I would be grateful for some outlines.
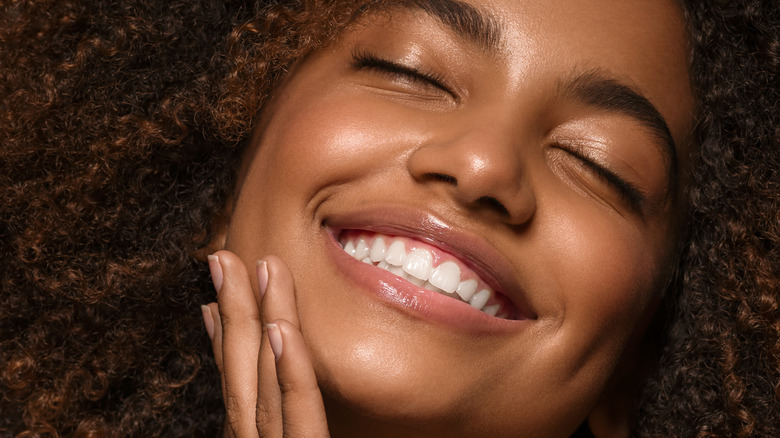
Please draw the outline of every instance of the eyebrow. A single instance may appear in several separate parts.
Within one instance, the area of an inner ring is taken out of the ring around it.
[[[406,8],[418,9],[437,19],[460,37],[475,44],[485,50],[491,52],[496,51],[502,39],[503,29],[493,17],[471,5],[455,0],[410,0],[402,3]]]
[[[677,149],[669,128],[664,118],[658,110],[642,93],[610,76],[598,69],[594,69],[578,75],[574,75],[563,82],[559,87],[563,96],[572,98],[590,106],[607,111],[625,115],[637,121],[653,135],[655,136],[669,168],[668,183],[669,192],[673,193],[676,187],[678,176],[678,170]]]

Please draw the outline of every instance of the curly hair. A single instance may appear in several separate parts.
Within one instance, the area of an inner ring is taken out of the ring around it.
[[[682,263],[683,283],[670,310],[672,321],[656,376],[647,385],[636,434],[649,437],[780,437],[780,147],[780,86],[780,5],[770,1],[726,1],[704,2],[685,0],[684,5],[690,36],[692,81],[699,105],[696,154],[691,185],[687,194],[690,210],[690,237]]]
[[[202,325],[199,305],[215,299],[205,264],[201,262],[235,182],[237,166],[260,109],[291,64],[311,50],[331,42],[362,8],[362,2],[341,0],[188,0],[154,1],[0,0],[0,257],[0,435],[23,437],[54,436],[215,436],[223,418],[218,375]],[[685,273],[676,292],[669,294],[669,325],[657,371],[646,386],[636,433],[643,436],[780,436],[780,320],[779,316],[780,164],[777,73],[780,66],[779,13],[772,1],[685,2],[690,32],[692,82],[699,101],[698,146],[689,198],[691,228],[679,271]]]
[[[193,257],[209,243],[212,225],[233,187],[237,160],[258,109],[285,67],[311,47],[324,43],[349,15],[350,5],[293,2],[256,5],[215,0],[94,2],[52,0],[3,2],[0,8],[0,228],[0,254],[6,261],[0,268],[0,435],[35,436],[154,436],[215,435],[222,417],[218,376],[203,329],[198,305],[215,300],[205,265]]]

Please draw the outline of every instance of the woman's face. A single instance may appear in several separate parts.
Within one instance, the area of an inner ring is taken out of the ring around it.
[[[301,326],[312,357],[335,431],[343,420],[355,426],[380,425],[391,434],[418,429],[423,436],[566,436],[593,410],[607,385],[618,375],[659,299],[673,258],[676,238],[678,178],[694,105],[688,82],[683,22],[674,2],[510,0],[417,1],[387,13],[370,14],[348,30],[338,42],[305,58],[293,68],[265,110],[256,134],[227,231],[226,246],[252,267],[255,260],[273,253],[285,260],[293,272]],[[360,246],[356,259],[341,247]]]

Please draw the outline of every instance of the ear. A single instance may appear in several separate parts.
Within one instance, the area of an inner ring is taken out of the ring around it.
[[[230,221],[233,211],[233,199],[229,198],[226,202],[222,210],[213,220],[211,230],[209,230],[211,238],[206,246],[199,248],[193,252],[194,259],[206,263],[208,255],[212,254],[217,251],[224,249],[227,238]]]

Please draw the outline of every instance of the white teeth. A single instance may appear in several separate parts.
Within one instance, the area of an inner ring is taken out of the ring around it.
[[[401,266],[398,266],[388,265],[387,270],[391,273],[402,278],[407,279],[408,279],[409,276],[405,273]]]
[[[365,240],[361,238],[356,245],[354,257],[359,260],[361,260],[369,256],[369,249]]]
[[[430,283],[440,289],[448,293],[451,293],[455,291],[460,280],[460,269],[455,262],[448,261],[441,264],[436,268],[433,271],[430,275]]]
[[[402,266],[406,257],[406,252],[404,243],[399,240],[395,240],[386,251],[384,259],[388,264],[396,266]]]
[[[478,286],[477,281],[473,279],[469,279],[459,283],[457,287],[456,292],[461,298],[464,302],[469,302],[475,293]]]
[[[456,293],[461,300],[490,316],[496,316],[501,309],[501,304],[486,305],[494,294],[489,288],[480,289],[477,293],[478,283],[477,279],[468,279],[460,282],[461,271],[459,265],[453,261],[446,261],[433,268],[433,254],[429,251],[418,247],[407,254],[404,241],[391,238],[392,242],[388,248],[385,237],[376,236],[369,248],[366,237],[359,237],[356,242],[350,239],[343,244],[343,250],[356,259],[385,270],[418,286],[437,293],[449,294]]]
[[[495,305],[485,306],[481,311],[491,316],[496,316],[496,315],[500,309],[500,305],[496,304]]]
[[[350,255],[354,257],[355,255],[355,248],[354,244],[350,241],[348,242],[347,242],[343,249],[346,252]]]
[[[430,252],[423,249],[415,249],[406,256],[403,266],[403,270],[411,276],[421,280],[421,286],[431,275],[433,258]]]
[[[384,259],[384,255],[386,251],[386,245],[384,239],[378,236],[374,241],[371,247],[369,256],[373,262],[379,262]]]
[[[426,281],[423,285],[424,288],[430,290],[434,292],[440,293],[443,292],[442,290],[430,283],[430,281]]]
[[[410,282],[414,284],[419,287],[422,287],[426,282],[425,280],[416,278],[414,276],[410,275],[405,278]]]
[[[479,310],[483,308],[488,301],[491,295],[490,291],[486,289],[482,289],[473,296],[469,302],[470,305]]]

